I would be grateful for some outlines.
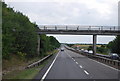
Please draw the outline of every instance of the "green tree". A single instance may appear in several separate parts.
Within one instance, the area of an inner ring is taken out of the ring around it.
[[[28,58],[33,58],[31,57],[36,56],[37,43],[37,39],[36,26],[35,24],[30,22],[27,16],[25,16],[21,13],[16,11],[16,12],[11,8],[7,7],[7,6],[3,1],[2,10],[2,35],[3,39],[2,37],[3,45],[3,57],[4,59],[8,59],[12,54],[16,54],[16,56],[18,52],[20,52],[26,54],[27,59]]]
[[[93,46],[89,46],[87,50],[93,50]]]
[[[120,36],[116,36],[116,37],[113,41],[109,42],[107,46],[110,50],[111,52],[118,53],[120,56]]]
[[[52,36],[49,37],[45,35],[40,35],[41,42],[40,45],[40,54],[41,56],[45,56],[46,54],[46,52],[51,51],[55,50],[54,49],[59,47],[60,45],[60,43],[56,40],[57,39]]]
[[[2,10],[2,21],[3,19],[2,25],[3,23],[2,30],[2,34],[3,40],[2,38],[3,44],[3,59],[7,59],[11,58],[11,57],[13,54],[23,57],[23,56],[28,59],[31,58],[38,56],[37,54],[37,50],[38,40],[37,38],[38,36],[36,31],[40,29],[39,28],[36,24],[37,23],[32,23],[30,22],[28,17],[22,14],[21,12],[15,11],[11,8],[7,7],[7,6],[3,1]],[[53,51],[54,49],[59,47],[60,45],[60,44],[54,37],[50,36],[50,37],[45,35],[41,35],[40,38],[41,39],[40,56],[45,56],[47,51]]]

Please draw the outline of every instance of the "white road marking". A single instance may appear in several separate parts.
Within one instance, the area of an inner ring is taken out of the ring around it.
[[[74,59],[70,56],[70,55],[66,53],[69,57],[73,59],[74,62],[76,60]]]
[[[66,53],[68,56],[72,58],[74,62],[76,62],[77,65],[79,63],[74,60],[76,59],[73,59],[70,55]]]
[[[79,66],[80,68],[84,68],[80,65]]]
[[[67,52],[66,54],[71,58],[72,58]],[[65,50],[65,52],[66,52],[66,51]]]
[[[98,63],[105,66],[117,71],[120,71],[120,70],[110,66],[103,63],[97,61],[89,58],[87,56],[88,59]],[[72,51],[73,53],[77,54],[79,53],[76,53]],[[81,56],[83,56],[83,55],[78,54]],[[84,57],[85,57],[86,56],[84,56]]]
[[[45,79],[48,73],[52,67],[55,62],[57,57],[59,56],[57,55],[61,52],[59,50],[59,52],[56,56],[52,63],[46,72],[43,76],[41,80],[42,81]]]
[[[78,62],[75,63],[78,64]]]
[[[114,70],[120,71],[120,70],[117,69],[107,65],[97,61],[93,60],[89,58],[88,59],[90,60],[98,63],[105,66],[110,68]]]
[[[88,76],[89,74],[85,69],[84,71]]]
[[[73,59],[74,61],[76,60],[74,59]]]
[[[73,58],[70,56],[69,54],[70,58]]]

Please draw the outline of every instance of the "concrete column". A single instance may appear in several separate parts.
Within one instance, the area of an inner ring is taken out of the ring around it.
[[[40,35],[38,35],[38,43],[37,52],[38,56],[40,53]]]
[[[93,54],[96,55],[96,45],[97,39],[97,35],[93,35]]]

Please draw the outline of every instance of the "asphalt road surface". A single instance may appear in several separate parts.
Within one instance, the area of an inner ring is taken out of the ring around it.
[[[48,79],[118,79],[119,75],[119,74],[118,70],[109,66],[98,62],[81,55],[66,49],[64,51],[60,51],[57,55],[54,56],[54,58],[52,58],[49,64],[45,66],[35,78],[36,79],[43,79],[41,80]]]

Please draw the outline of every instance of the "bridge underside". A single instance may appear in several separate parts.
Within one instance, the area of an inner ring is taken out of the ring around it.
[[[113,31],[101,30],[103,31],[95,30],[66,30],[68,31],[64,30],[41,30],[37,31],[38,33],[39,34],[59,34],[72,35],[116,35],[114,36],[119,35],[120,35],[120,31]]]

